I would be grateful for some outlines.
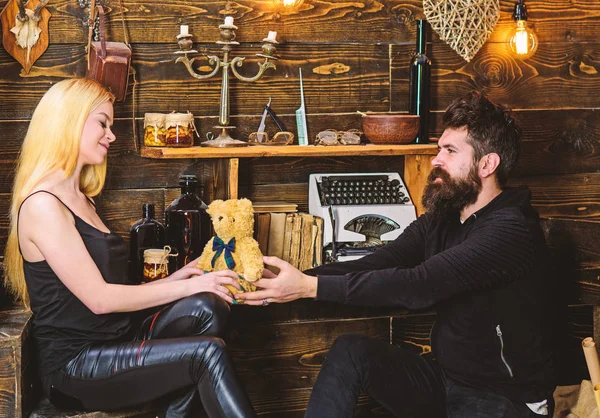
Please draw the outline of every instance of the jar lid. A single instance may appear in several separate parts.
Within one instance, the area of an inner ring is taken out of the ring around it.
[[[161,264],[166,264],[169,256],[176,256],[179,254],[170,254],[171,250],[171,246],[165,246],[161,249],[148,249],[144,250],[144,263]]]
[[[144,127],[152,125],[158,127],[164,127],[166,116],[166,114],[160,113],[145,113],[144,120]]]
[[[194,117],[192,113],[171,113],[166,115],[166,124],[167,128],[178,125],[192,125]]]

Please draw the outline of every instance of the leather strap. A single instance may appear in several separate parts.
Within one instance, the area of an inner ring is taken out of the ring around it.
[[[123,31],[124,35],[125,43],[131,50],[131,47],[129,43],[128,36],[125,24],[124,17],[124,8],[122,0],[119,0],[121,12],[120,14],[121,18]]]
[[[87,53],[88,62],[87,63],[87,69],[89,72],[90,66],[90,62],[91,44],[93,36],[93,32],[95,20],[95,13],[96,9],[95,4],[95,0],[91,0],[89,8],[88,34]]]
[[[107,54],[106,48],[105,29],[105,25],[104,10],[103,6],[99,5],[97,6],[96,6],[99,13],[99,17],[100,39],[101,48],[99,54],[102,59],[106,58]]]

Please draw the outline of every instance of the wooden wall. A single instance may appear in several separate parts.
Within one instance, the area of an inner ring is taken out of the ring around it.
[[[544,218],[553,219],[547,231],[562,230],[555,248],[576,247],[578,255],[570,259],[593,288],[600,265],[600,255],[586,246],[597,244],[587,239],[600,217],[600,1],[528,0],[529,18],[541,41],[535,57],[524,63],[507,54],[504,41],[512,25],[513,1],[501,0],[500,19],[489,40],[468,64],[434,34],[429,49],[433,64],[431,132],[437,137],[441,132],[441,116],[446,106],[455,98],[473,89],[485,91],[491,99],[514,107],[524,126],[522,156],[511,184],[528,184],[533,191],[534,203]],[[240,138],[257,129],[264,104],[272,97],[272,107],[294,131],[294,110],[299,107],[298,69],[302,67],[310,138],[324,128],[345,129],[361,127],[356,111],[408,111],[408,63],[415,44],[415,19],[423,17],[421,0],[360,1],[306,0],[299,12],[276,11],[270,1],[232,1],[239,45],[232,54],[249,57],[241,72],[253,75],[261,41],[271,29],[278,31],[280,61],[255,84],[231,80],[231,115]],[[225,1],[125,0],[122,12],[116,0],[102,2],[107,10],[110,40],[124,40],[119,19],[123,11],[133,49],[133,62],[138,82],[134,102],[131,88],[125,102],[115,105],[117,142],[110,149],[107,185],[98,202],[110,228],[126,237],[130,225],[139,218],[142,202],[155,202],[159,215],[177,193],[178,173],[197,173],[202,177],[205,198],[209,201],[224,194],[218,184],[221,162],[212,160],[148,160],[136,155],[130,122],[134,106],[140,129],[144,112],[192,111],[202,135],[217,123],[221,79],[198,81],[189,76],[183,65],[174,63],[179,24],[188,24],[202,52],[218,53],[215,43]],[[243,322],[254,317],[260,326],[239,331],[232,348],[260,411],[282,411],[281,399],[292,400],[290,409],[302,410],[324,352],[335,336],[343,332],[364,332],[389,340],[390,312],[375,312],[303,303],[271,307],[257,315],[235,314]],[[50,46],[26,76],[19,65],[0,47],[0,254],[4,249],[8,226],[7,213],[13,166],[35,104],[52,84],[64,78],[82,76],[86,73],[84,13],[77,1],[52,0],[48,7],[52,14],[50,22]],[[274,158],[240,159],[240,196],[258,200],[284,199],[297,203],[300,210],[307,210],[308,174],[313,172],[354,171],[403,171],[403,157],[357,157],[347,158]],[[289,370],[269,370],[269,356],[278,355]],[[275,133],[275,125],[267,123],[267,130]],[[3,8],[9,0],[0,0]]]

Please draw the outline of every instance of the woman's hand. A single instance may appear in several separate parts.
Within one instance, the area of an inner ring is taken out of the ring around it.
[[[229,289],[224,286],[229,285],[241,290],[237,280],[238,274],[230,270],[220,270],[222,271],[211,272],[191,277],[189,281],[191,286],[193,286],[192,293],[209,292],[216,294],[230,304],[234,304],[233,296]],[[181,269],[181,270],[185,269],[187,266]]]
[[[196,263],[192,262],[187,264],[187,265],[176,271],[165,279],[169,279],[169,281],[174,281],[187,279],[193,276],[198,276],[206,274],[202,269],[196,267]]]
[[[242,293],[235,294],[235,299],[243,299],[245,304],[258,306],[268,304],[274,302],[278,303],[289,302],[301,298],[315,298],[317,290],[317,277],[306,275],[288,263],[276,257],[270,257],[264,256],[263,260],[266,265],[277,267],[281,271],[276,275],[265,268],[263,278],[252,283],[261,289],[254,292]]]
[[[200,257],[190,262],[180,269],[168,276],[163,279],[151,281],[143,285],[150,285],[158,283],[172,282],[182,280],[188,279],[193,276],[201,275],[205,274],[203,270],[197,267],[198,261]]]

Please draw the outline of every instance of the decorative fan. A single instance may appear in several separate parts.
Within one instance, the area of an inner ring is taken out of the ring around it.
[[[499,0],[423,0],[424,13],[431,26],[447,44],[468,62],[473,58],[489,37],[499,18]]]
[[[381,243],[380,237],[386,233],[400,228],[400,225],[393,220],[380,215],[362,215],[349,221],[344,227],[343,229],[365,235],[368,241]]]

